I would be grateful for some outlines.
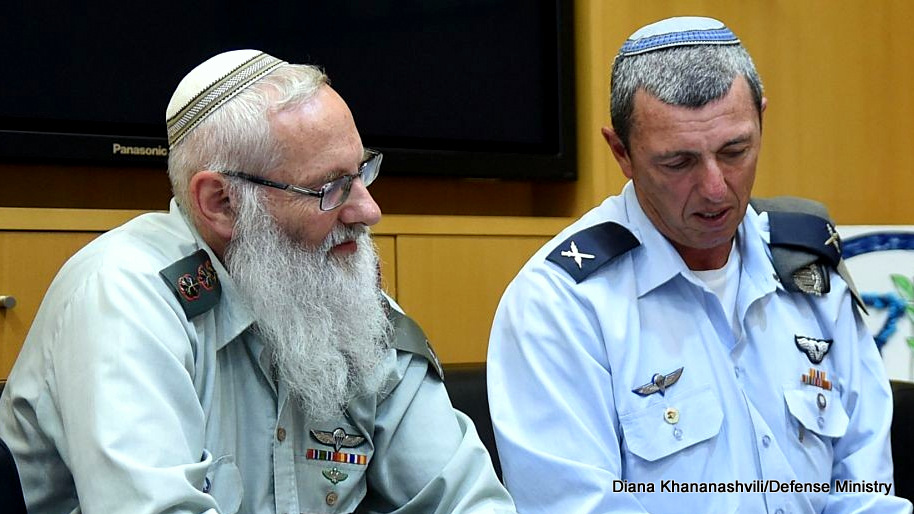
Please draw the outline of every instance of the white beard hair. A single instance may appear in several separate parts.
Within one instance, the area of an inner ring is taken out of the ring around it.
[[[253,189],[239,188],[241,200],[233,238],[225,251],[226,266],[241,296],[254,313],[255,328],[271,352],[272,363],[278,379],[286,384],[293,399],[297,400],[306,416],[314,421],[324,421],[340,416],[350,401],[358,396],[377,393],[385,379],[380,365],[388,354],[391,328],[382,304],[382,295],[377,278],[377,252],[365,225],[335,227],[317,249],[306,248],[291,239],[262,205]],[[356,238],[357,253],[342,258],[334,256],[328,251],[335,245]]]

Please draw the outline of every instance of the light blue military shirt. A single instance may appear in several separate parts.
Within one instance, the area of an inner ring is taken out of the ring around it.
[[[239,297],[229,276],[172,202],[170,213],[146,214],[98,238],[70,259],[48,290],[0,401],[0,434],[15,455],[30,513],[84,512],[89,513],[324,513],[351,512],[361,504],[359,512],[436,513],[467,512],[514,512],[513,503],[497,479],[486,452],[467,416],[453,411],[440,378],[424,357],[391,349],[386,363],[387,385],[379,395],[358,399],[341,418],[317,424],[305,418],[282,384],[273,381],[266,349],[251,328],[253,318]],[[175,294],[158,271],[202,248],[211,259],[221,287],[221,297],[212,308],[188,320]]]
[[[504,293],[492,328],[488,359],[490,406],[506,483],[521,513],[693,512],[724,513],[912,512],[908,501],[884,494],[893,481],[889,434],[893,399],[880,357],[851,300],[847,285],[832,272],[830,293],[822,296],[789,293],[779,282],[770,259],[767,216],[748,210],[737,236],[742,263],[736,302],[737,330],[729,323],[717,297],[691,272],[674,249],[644,215],[630,182],[620,196],[612,197],[566,229],[530,259]],[[613,220],[633,234],[633,246],[606,263],[587,231]],[[550,255],[565,259],[573,273],[593,261],[601,264],[578,283],[565,269],[546,259]],[[836,492],[836,482],[842,487],[874,493]],[[810,342],[825,353],[802,349]]]

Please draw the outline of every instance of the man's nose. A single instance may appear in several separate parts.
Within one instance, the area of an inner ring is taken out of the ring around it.
[[[369,226],[374,225],[380,221],[381,217],[381,212],[379,207],[364,184],[360,177],[352,181],[349,197],[346,200],[340,207],[340,221],[346,224],[363,224]]]

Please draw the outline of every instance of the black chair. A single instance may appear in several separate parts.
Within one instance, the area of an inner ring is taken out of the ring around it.
[[[16,465],[12,455],[6,444],[0,438],[0,511],[13,514],[26,514],[26,509],[20,479]],[[1,396],[6,381],[0,381],[0,394]]]
[[[467,363],[463,364],[444,364],[445,385],[452,403],[454,407],[467,415],[474,423],[480,438],[490,455],[497,477],[501,480],[502,476],[489,409],[489,405],[487,396],[486,367],[485,363]]]
[[[914,501],[914,447],[908,434],[914,424],[914,383],[903,381],[892,380],[891,384],[894,397],[894,415],[891,427],[891,438],[894,467],[895,495]]]

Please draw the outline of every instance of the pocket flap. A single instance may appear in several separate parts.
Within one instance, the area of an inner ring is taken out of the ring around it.
[[[849,418],[840,400],[840,396],[833,390],[827,390],[807,385],[799,387],[790,386],[785,388],[784,394],[789,412],[808,430],[829,437],[837,438],[845,435],[849,422]]]
[[[231,455],[227,455],[216,459],[207,471],[203,491],[215,499],[219,507],[220,512],[230,514],[238,512],[243,496],[243,486],[240,472]]]
[[[688,391],[683,394],[673,395],[668,393],[666,397],[641,409],[620,417],[625,443],[631,452],[643,459],[653,462],[718,435],[722,424],[723,414],[720,403],[709,387],[696,391]],[[676,419],[675,424],[668,421],[669,417]]]

